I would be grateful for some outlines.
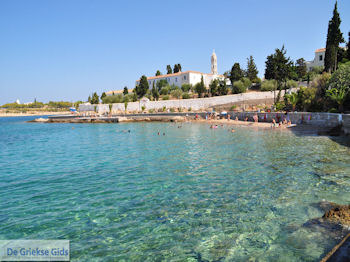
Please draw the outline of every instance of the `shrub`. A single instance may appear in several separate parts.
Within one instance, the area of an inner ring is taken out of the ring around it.
[[[338,109],[334,108],[332,108],[327,112],[332,113],[338,113],[339,112]]]
[[[164,95],[162,98],[162,100],[169,100],[169,95]]]
[[[178,90],[181,89],[177,86],[173,84],[170,86],[170,91]]]
[[[244,77],[244,78],[241,79],[241,80],[243,83],[246,89],[250,88],[252,84],[252,83],[249,78]]]
[[[182,85],[181,88],[183,92],[188,92],[192,89],[192,85],[190,84],[185,83],[185,84]]]
[[[289,89],[298,87],[298,82],[294,80],[287,80],[286,85],[286,89]]]
[[[144,106],[141,107],[142,111],[143,111],[147,108]]]
[[[170,112],[175,112],[175,109],[174,108],[170,108]]]
[[[164,87],[163,87],[160,92],[161,95],[168,95],[170,91],[170,86],[169,85]]]
[[[178,99],[182,96],[182,92],[181,89],[177,89],[175,90],[174,90],[170,92],[171,96],[172,96]]]
[[[272,91],[277,89],[277,81],[275,80],[266,80],[261,83],[261,91]]]
[[[232,88],[232,92],[233,94],[237,94],[246,92],[246,88],[242,80],[238,80],[240,81],[235,81],[233,84]]]
[[[326,72],[325,72],[321,75],[319,75],[314,78],[310,85],[310,87],[315,88],[322,90],[326,90],[328,86],[328,83],[331,77],[331,74]]]
[[[123,101],[123,95],[121,94],[116,94],[118,95],[107,96],[103,98],[102,102],[103,104],[118,103],[122,103]]]
[[[190,107],[189,106],[188,111],[192,111],[192,108]]]
[[[187,93],[183,93],[182,95],[182,99],[189,99],[190,97],[191,96]]]
[[[149,109],[149,113],[154,113],[155,111],[155,109]]]

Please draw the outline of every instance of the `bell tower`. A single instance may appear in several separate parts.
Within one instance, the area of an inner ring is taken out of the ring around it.
[[[215,50],[213,50],[213,52],[211,56],[211,72],[213,75],[217,75],[218,74],[217,67],[217,57],[215,53]]]

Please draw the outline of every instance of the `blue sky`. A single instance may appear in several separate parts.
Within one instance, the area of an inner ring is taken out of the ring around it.
[[[54,1],[0,0],[0,104],[14,101],[18,98],[23,102],[36,100],[47,102],[51,100],[60,101],[86,100],[89,94],[96,91],[100,94],[104,91],[122,89],[125,85],[132,89],[136,80],[142,75],[154,75],[158,69],[165,73],[166,64],[181,63],[183,71],[190,70],[210,72],[210,56],[214,48],[218,57],[218,69],[220,73],[229,70],[236,61],[246,68],[246,58],[252,54],[259,69],[259,75],[263,76],[266,57],[284,44],[290,57],[295,60],[301,57],[312,61],[315,49],[325,46],[328,21],[331,17],[334,4],[333,0],[272,0],[182,1],[144,1],[90,0]],[[342,20],[341,29],[346,39],[350,26],[350,0],[340,0],[337,5]]]

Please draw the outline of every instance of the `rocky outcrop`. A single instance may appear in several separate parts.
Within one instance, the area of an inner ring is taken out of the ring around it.
[[[336,205],[324,214],[322,218],[331,222],[339,223],[343,225],[350,226],[350,205]]]

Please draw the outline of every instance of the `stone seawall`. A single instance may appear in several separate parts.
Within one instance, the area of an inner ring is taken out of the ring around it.
[[[350,114],[345,114],[347,115],[343,115],[343,131],[346,135],[350,135]]]
[[[316,126],[331,127],[336,127],[342,124],[344,116],[350,117],[350,115],[344,115],[335,113],[301,112],[289,112],[288,114],[275,112],[271,113],[242,112],[230,112],[231,119],[235,119],[237,115],[239,120],[244,120],[247,116],[249,121],[253,121],[253,117],[256,113],[259,118],[259,122],[272,122],[272,118],[276,120],[276,122],[281,121],[284,119],[290,120],[294,124],[307,124]],[[347,118],[348,129],[350,127],[350,118]]]
[[[141,111],[143,107],[147,110],[152,109],[156,110],[165,108],[167,109],[174,108],[178,108],[191,109],[196,111],[221,105],[237,103],[244,103],[246,100],[247,104],[251,100],[269,101],[274,98],[274,92],[270,91],[266,92],[253,92],[231,95],[211,97],[209,98],[184,99],[176,100],[147,101],[128,102],[126,110],[131,111]],[[110,112],[114,113],[121,112],[125,111],[125,103],[113,103],[111,109],[109,104],[87,105],[79,105],[79,111],[81,112],[94,111],[98,113],[103,113]],[[285,91],[282,91],[281,97],[285,96],[284,95]]]

